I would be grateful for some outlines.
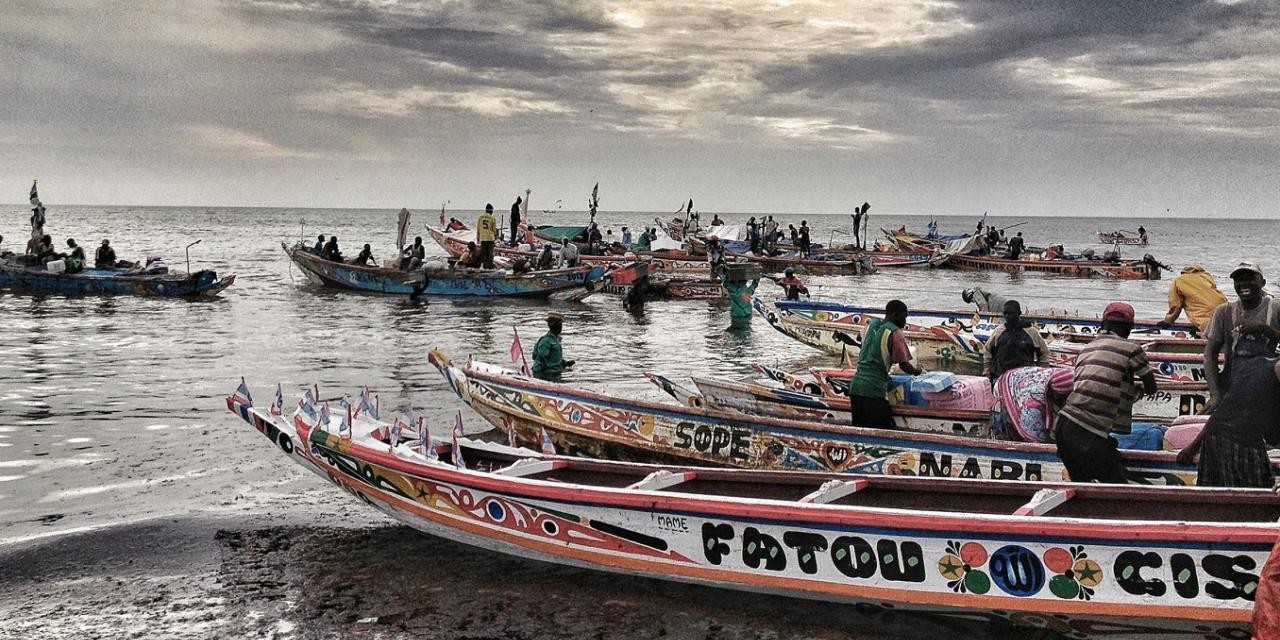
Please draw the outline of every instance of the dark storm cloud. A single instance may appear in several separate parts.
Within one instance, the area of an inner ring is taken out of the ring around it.
[[[812,55],[798,65],[780,64],[762,73],[761,77],[772,90],[803,90],[826,93],[864,84],[911,87],[942,96],[954,96],[953,86],[944,84],[936,91],[928,91],[940,76],[970,70],[999,75],[993,68],[1003,63],[1034,57],[1061,58],[1107,50],[1108,63],[1118,67],[1236,56],[1243,52],[1215,38],[1224,31],[1241,26],[1263,26],[1276,24],[1275,12],[1258,3],[1228,5],[1213,1],[1149,2],[1142,0],[1055,3],[1012,1],[964,2],[946,10],[936,10],[931,16],[935,23],[962,22],[973,26],[951,34],[906,44],[885,46],[848,53],[824,53]],[[976,86],[964,93],[987,92],[1000,86]]]

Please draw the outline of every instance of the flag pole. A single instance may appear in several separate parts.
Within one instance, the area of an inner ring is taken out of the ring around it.
[[[527,375],[532,373],[531,369],[528,362],[527,357],[523,348],[523,344],[521,341],[521,356],[523,363],[524,370],[521,372]],[[518,329],[513,324],[513,332],[515,335],[517,340],[519,340],[518,335]]]

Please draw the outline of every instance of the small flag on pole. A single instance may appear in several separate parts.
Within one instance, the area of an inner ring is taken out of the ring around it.
[[[317,396],[313,394],[312,389],[307,389],[304,395],[302,402],[309,406],[314,406],[317,400]]]
[[[317,427],[318,415],[314,406],[306,404],[305,400],[300,399],[294,415],[300,414],[305,423],[312,428]]]
[[[368,387],[366,386],[361,389],[359,400],[359,404],[356,411],[357,415],[361,412],[368,414],[372,419],[379,420],[379,414],[377,404],[370,401]]]
[[[329,410],[328,403],[323,403],[320,408],[318,418],[318,427],[326,431],[329,430],[331,419],[331,415]]]
[[[283,412],[284,398],[282,390],[282,386],[278,382],[277,391],[273,403],[270,409],[270,413],[275,416],[282,416]]]
[[[412,429],[415,421],[411,408],[406,408],[391,426],[390,435],[390,444],[393,450],[399,441],[402,433],[406,429]]]
[[[532,376],[527,360],[526,361],[524,353],[517,329],[513,327],[514,338],[510,350],[510,356],[512,363],[521,365],[521,374],[525,376]]]
[[[238,404],[250,407],[253,406],[252,398],[244,378],[243,377],[233,396],[234,401]]]
[[[349,440],[352,438],[352,430],[353,414],[352,405],[343,398],[339,404],[344,410],[340,417],[339,435],[342,439]]]
[[[419,451],[431,461],[438,460],[438,455],[435,449],[435,446],[429,430],[425,425],[423,417],[418,417],[417,422]]]
[[[452,435],[452,459],[455,466],[460,469],[465,469],[466,466],[461,449],[459,440],[463,435],[462,417],[459,409],[456,415],[455,423]]]
[[[541,427],[541,452],[545,455],[558,455],[553,442],[550,438],[544,427]]]

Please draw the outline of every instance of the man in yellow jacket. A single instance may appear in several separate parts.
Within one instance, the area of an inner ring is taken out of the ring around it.
[[[484,213],[480,215],[477,221],[477,228],[476,235],[479,242],[481,265],[483,269],[494,269],[494,247],[497,234],[497,223],[493,213],[493,207],[491,203],[486,205]]]
[[[1202,335],[1205,331],[1215,308],[1227,301],[1225,295],[1218,290],[1214,276],[1197,263],[1183,269],[1181,273],[1172,283],[1168,294],[1169,310],[1164,318],[1158,325],[1165,328],[1175,322],[1184,309],[1191,323],[1195,325]]]

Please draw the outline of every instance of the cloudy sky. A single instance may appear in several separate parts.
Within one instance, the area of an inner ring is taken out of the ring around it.
[[[1,0],[0,53],[6,61],[0,80],[0,202],[21,202],[34,176],[47,203],[414,208],[504,206],[527,187],[533,190],[533,208],[581,209],[598,180],[603,210],[672,210],[691,196],[703,211],[840,213],[867,199],[882,213],[1046,215],[1276,216],[1280,203],[1280,11],[1275,1],[932,1],[650,0],[645,2],[497,0],[43,1]]]

